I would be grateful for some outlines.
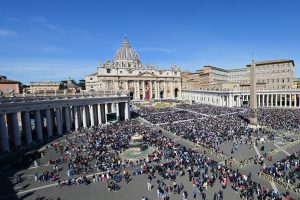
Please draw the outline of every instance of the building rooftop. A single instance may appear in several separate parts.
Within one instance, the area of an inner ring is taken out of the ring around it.
[[[274,60],[258,61],[254,63],[258,66],[261,65],[273,64],[280,63],[292,62],[293,64],[293,66],[295,66],[294,63],[294,61],[289,59],[274,59]],[[249,67],[252,65],[250,64],[245,65],[248,67]]]

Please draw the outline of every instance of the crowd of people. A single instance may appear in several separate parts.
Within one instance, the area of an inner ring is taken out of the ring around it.
[[[156,191],[157,198],[168,199],[173,195],[181,195],[183,199],[207,199],[207,191],[214,187],[214,200],[224,199],[224,190],[231,190],[239,195],[241,199],[282,199],[286,196],[264,186],[254,181],[251,174],[243,174],[238,170],[234,170],[225,164],[220,164],[210,159],[208,155],[199,153],[178,144],[173,140],[165,136],[157,129],[138,120],[134,119],[93,128],[76,133],[74,138],[66,138],[66,140],[53,143],[47,147],[46,151],[53,151],[57,157],[48,160],[46,164],[51,165],[53,170],[34,174],[35,180],[40,182],[51,181],[57,181],[58,186],[73,185],[86,185],[99,182],[106,183],[108,191],[121,189],[120,182],[124,180],[126,184],[130,184],[130,179],[142,175],[146,177],[145,184],[149,191]],[[159,124],[162,128],[197,144],[221,153],[220,146],[225,142],[230,140],[233,144],[233,151],[238,149],[239,142],[243,141],[253,145],[250,136],[261,134],[271,139],[275,138],[275,133],[265,130],[256,130],[255,132],[247,127],[247,121],[242,117],[247,115],[244,109],[218,107],[206,105],[192,105],[182,104],[175,107],[158,109],[152,108],[144,108],[137,112],[141,117],[154,124]],[[298,175],[299,165],[299,153],[293,155],[264,169],[264,172],[276,177],[293,179]],[[129,148],[130,139],[136,133],[142,134],[146,145],[153,147],[156,151],[147,157],[129,161],[121,156],[123,151]],[[261,116],[260,121],[278,129],[275,125],[280,119],[268,121]],[[284,129],[289,130],[294,130],[296,125],[287,123]],[[189,185],[184,185],[180,179],[184,176],[188,177]],[[282,111],[274,111],[272,119]],[[297,119],[297,113],[292,120]],[[67,173],[67,177],[61,175]],[[192,191],[188,190],[192,185]],[[267,111],[263,110],[260,115]],[[189,120],[184,122],[181,120]]]
[[[280,180],[284,182],[289,185],[290,184],[295,186],[300,189],[300,152],[296,152],[291,155],[281,160],[276,162],[272,165],[268,166],[263,169],[263,172],[274,177],[275,179]]]

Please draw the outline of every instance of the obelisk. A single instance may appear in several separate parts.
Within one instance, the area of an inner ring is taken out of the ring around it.
[[[257,103],[256,86],[256,66],[253,58],[252,63],[250,69],[250,119],[249,117],[250,124],[256,126],[257,124]]]

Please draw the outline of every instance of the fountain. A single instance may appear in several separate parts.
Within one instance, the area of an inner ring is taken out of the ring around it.
[[[130,148],[121,153],[121,158],[124,159],[130,160],[134,160],[142,158],[146,158],[149,154],[153,153],[156,150],[152,147],[149,147],[145,144],[143,136],[137,133],[136,134],[132,136],[130,141],[129,144]]]

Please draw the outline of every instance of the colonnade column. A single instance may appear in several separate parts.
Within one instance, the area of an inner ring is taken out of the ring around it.
[[[60,108],[55,108],[56,120],[57,133],[58,135],[62,135],[62,128],[61,117]]]
[[[91,124],[91,128],[93,126],[95,126],[94,110],[94,106],[93,105],[89,105],[89,111]]]
[[[260,108],[261,104],[261,100],[260,102],[261,99],[259,94],[258,96],[258,105]]]
[[[267,107],[269,107],[269,94],[267,94]]]
[[[116,117],[118,121],[119,119],[120,114],[119,109],[119,103],[117,103],[115,104],[116,108]]]
[[[43,135],[42,128],[41,117],[40,110],[36,110],[35,113],[35,127],[37,135],[37,139],[40,141],[43,141]]]
[[[107,119],[108,109],[108,105],[109,104],[105,103],[105,113],[104,111],[105,115],[105,123],[107,123]]]
[[[47,130],[47,134],[48,138],[52,137],[53,135],[52,121],[51,112],[48,108],[46,111],[46,118]]]
[[[275,107],[279,106],[278,105],[278,94],[275,94]]]
[[[167,97],[167,92],[166,85],[166,81],[164,81],[163,84],[164,89],[163,94],[163,98],[166,99]]]
[[[8,131],[5,120],[5,114],[0,114],[0,131],[2,151],[4,152],[8,152],[9,150],[8,132]]]
[[[154,81],[154,89],[155,99],[158,99],[157,92],[157,81]]]
[[[289,107],[292,107],[292,94],[290,94],[289,97]]]
[[[14,143],[17,148],[19,145],[20,147],[21,143],[20,131],[18,122],[17,113],[13,113],[10,115],[12,115],[13,131]]]
[[[75,127],[76,132],[79,128],[79,118],[78,107],[76,106],[73,107],[74,113],[74,115]]]
[[[82,118],[83,116],[83,128],[87,128],[87,120],[86,111],[86,107],[84,104],[82,108],[83,108],[83,113],[82,111],[83,115]]]
[[[295,94],[294,103],[294,107],[296,107],[297,103],[297,94]]]
[[[24,124],[25,128],[24,126],[26,140],[26,144],[28,145],[32,143],[32,137],[31,122],[30,118],[29,113],[28,111],[24,111],[23,116],[24,114]]]
[[[65,107],[64,109],[65,113],[65,120],[66,126],[66,130],[68,133],[71,129],[71,125],[70,114],[70,108],[69,107]]]
[[[98,104],[97,107],[98,123],[100,126],[102,123],[101,109],[101,104]]]
[[[130,111],[129,102],[125,102],[125,113],[124,111],[125,115],[125,120],[130,119],[131,118],[130,113]]]

